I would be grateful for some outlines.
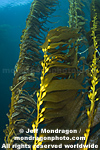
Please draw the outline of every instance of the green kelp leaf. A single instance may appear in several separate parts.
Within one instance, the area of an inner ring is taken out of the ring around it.
[[[85,22],[78,22],[78,24],[79,26],[84,25],[87,23]]]
[[[64,107],[66,104],[66,100],[56,103],[57,102],[46,102],[44,105],[45,108],[52,108],[56,109]]]
[[[65,57],[65,53],[61,53],[57,51],[58,52],[55,52],[54,54],[48,55],[53,58],[51,59],[54,60],[59,60],[59,59],[63,60],[67,59]],[[52,56],[53,56],[54,57],[52,57]]]
[[[43,101],[58,102],[62,101],[66,99],[70,99],[74,97],[75,96],[76,96],[78,90],[70,90],[66,91],[61,91],[49,93],[43,98]]]
[[[46,40],[42,46],[39,46],[43,49],[48,47],[48,40]]]
[[[69,39],[71,40],[65,43],[68,44],[64,46],[60,45],[59,46],[58,50],[50,48],[49,50],[48,48],[48,52],[52,53],[52,52],[56,51],[60,51],[60,52],[67,49],[69,45],[70,45],[76,41],[76,39]]]
[[[82,86],[81,85],[77,80],[73,79],[62,79],[60,80],[53,80],[49,85],[46,90],[46,92],[48,92],[60,90],[73,90],[76,89],[74,90],[79,89],[86,89]]]
[[[74,36],[75,33],[75,35],[78,36],[80,35],[76,33],[71,32],[73,31],[70,32],[66,31],[64,32],[58,36],[53,36],[55,37],[50,38],[50,41],[54,43],[55,42],[59,42],[58,45],[60,42],[59,41],[63,40],[63,38],[65,42],[66,40],[66,42],[63,43],[62,41],[62,45],[63,44],[65,43],[65,45],[68,40]]]
[[[80,5],[85,7],[85,5],[81,2],[78,3],[79,7]]]
[[[46,111],[44,113],[44,118],[51,119],[52,118],[61,117],[66,115],[65,111],[59,111],[59,109],[51,109],[53,110],[46,109]]]
[[[80,11],[82,11],[80,7],[78,7],[74,8]]]
[[[75,47],[76,45],[74,45],[73,47],[70,48],[68,48],[69,50],[66,55],[66,53],[63,53],[61,51],[59,51],[61,49],[61,50],[66,50],[69,45],[66,45],[66,46],[62,47],[59,48],[57,51],[56,49],[53,49],[52,52],[54,52],[54,54],[50,54],[49,57],[52,57],[53,56],[53,57],[58,57],[56,59],[60,58],[64,60],[67,59],[67,57],[71,56],[72,55],[75,54]],[[64,48],[66,48],[64,49]],[[55,51],[55,52],[54,52]]]
[[[77,16],[78,18],[84,21],[87,20],[82,16]]]
[[[77,54],[75,54],[73,58],[74,58],[73,61],[73,66],[77,68],[78,63],[77,60]]]
[[[56,108],[55,110],[51,109],[46,109],[46,111],[44,113],[44,117],[47,118],[52,118],[66,116],[65,118],[67,118],[64,120],[68,120],[69,124],[71,124],[72,125],[76,118],[79,112],[81,106],[83,102],[81,98],[82,94],[82,92],[75,100],[75,97],[73,97],[74,100],[73,101],[70,99],[68,99],[68,102],[66,99],[67,104],[64,105],[63,109],[60,109],[60,110]]]
[[[46,130],[47,130],[50,129],[48,130],[52,129],[56,129],[61,127],[64,123],[64,121],[63,117],[61,122],[61,118],[55,118],[57,119],[52,119],[54,120],[50,122],[52,123],[46,125]],[[49,135],[47,134],[49,133],[45,133],[45,136]],[[39,134],[42,135],[42,133]]]
[[[48,63],[48,65],[51,67],[47,67],[50,69],[52,67],[57,67],[70,68],[75,69],[75,67],[74,66],[66,65],[66,63],[62,63],[54,61],[52,63]],[[74,64],[73,63],[73,65],[74,65]]]
[[[48,84],[52,81],[53,77],[60,76],[60,77],[66,75],[67,72],[69,71],[69,72],[73,71],[76,72],[76,69],[74,67],[67,65],[66,64],[67,68],[71,68],[73,70],[65,70],[61,68],[48,68],[52,70],[48,70],[52,73],[48,73],[48,71],[44,78],[44,82],[43,80],[44,86],[45,84],[47,88],[47,84]],[[53,74],[53,72],[54,72],[54,73]]]
[[[79,37],[80,35],[81,34],[77,33],[79,29],[77,30],[72,30],[71,28],[65,27],[60,27],[59,29],[57,28],[48,32],[48,34],[44,43],[42,46],[39,47],[43,48],[41,49],[46,48],[46,50],[49,45],[50,47],[48,50],[48,52],[50,48],[54,48],[61,45],[68,44],[66,43],[70,41],[67,41],[72,38],[76,38],[75,39]],[[72,41],[71,42],[72,44]],[[50,45],[49,44],[50,42]]]
[[[72,103],[72,105],[71,103],[69,109],[67,105],[66,104],[66,109],[64,110],[68,110],[66,112],[67,114],[65,118],[66,118],[67,121],[68,119],[69,125],[70,126],[72,126],[74,123],[80,111],[80,109],[83,103],[82,94],[81,92],[80,95],[77,97],[76,98]]]
[[[66,44],[66,42],[61,42],[57,43],[52,43],[50,44],[50,48],[48,49],[53,48],[54,48],[60,45]]]
[[[43,80],[44,85],[49,84],[53,77],[54,77],[58,74],[54,73],[48,73],[44,78],[44,82]]]
[[[79,73],[81,74],[77,77],[77,81],[80,83],[82,83],[84,79],[85,75],[84,73]]]
[[[94,51],[94,46],[92,44],[88,49],[88,50],[87,62],[90,62],[92,59]]]
[[[48,46],[48,42],[49,44],[48,39],[49,39],[53,36],[54,38],[54,35],[58,35],[59,31],[57,34],[57,29],[56,28],[48,32],[46,39],[43,45],[39,47],[41,47],[43,50],[43,48],[47,48]]]

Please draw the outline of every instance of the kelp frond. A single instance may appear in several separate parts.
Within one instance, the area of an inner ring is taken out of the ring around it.
[[[41,64],[43,68],[42,70],[42,74],[40,79],[41,79],[40,89],[38,93],[37,91],[37,117],[36,121],[32,124],[33,130],[33,131],[38,129],[39,128],[39,124],[43,121],[44,121],[44,117],[43,114],[45,110],[45,107],[42,108],[42,110],[41,110],[41,106],[43,102],[43,100],[42,100],[45,95],[46,95],[44,82],[42,81],[44,81],[44,77],[46,73],[46,60],[47,58],[46,49],[43,49],[44,55],[44,60]],[[39,141],[39,138],[37,141],[37,132],[35,132],[34,137],[35,135],[34,145],[33,146],[33,150],[34,150],[38,149],[36,147],[37,145],[41,145],[42,143],[43,142]]]
[[[16,143],[18,144],[22,143],[26,144],[30,143],[30,141],[18,140],[17,143],[14,139],[15,136],[22,136],[24,137],[25,135],[30,136],[24,132],[19,132],[20,129],[27,130],[28,128],[31,129],[31,121],[35,118],[36,110],[38,110],[36,106],[37,106],[36,99],[36,93],[39,88],[39,74],[41,67],[39,62],[43,59],[39,46],[41,43],[41,35],[39,34],[44,34],[43,32],[48,30],[44,27],[44,23],[46,23],[47,17],[53,13],[55,9],[54,7],[58,4],[57,0],[51,0],[53,1],[45,0],[34,0],[31,5],[30,12],[27,18],[26,23],[26,27],[23,31],[22,30],[23,34],[21,37],[20,52],[18,61],[15,67],[14,75],[13,84],[10,88],[10,89],[12,93],[10,109],[8,114],[7,115],[9,119],[9,125],[6,125],[5,135],[5,139],[4,139],[6,144],[10,144],[10,150],[14,149],[13,148],[12,145]],[[39,72],[38,70],[39,67]]]
[[[97,93],[96,86],[98,84],[98,80],[97,75],[99,72],[97,68],[96,56],[96,52],[95,50],[93,57],[93,59],[91,67],[91,79],[92,77],[91,84],[92,84],[90,88],[91,88],[91,91],[88,95],[88,97],[91,103],[90,107],[91,108],[87,110],[88,120],[88,128],[86,129],[86,133],[84,135],[86,139],[84,145],[86,145],[89,137],[90,131],[93,121],[95,113],[95,102],[99,100],[99,98],[96,98]],[[82,150],[86,150],[89,148],[85,148]]]
[[[88,97],[90,101],[91,102],[90,107],[87,111],[88,119],[88,128],[86,129],[86,133],[84,133],[84,135],[86,139],[84,144],[85,146],[88,142],[89,137],[91,129],[92,126],[93,128],[94,124],[96,125],[98,123],[97,120],[95,124],[95,118],[94,120],[96,113],[97,110],[96,105],[96,101],[100,100],[99,99],[97,96],[97,88],[96,88],[99,81],[98,80],[98,72],[99,74],[98,65],[98,59],[96,54],[98,51],[97,52],[98,46],[98,44],[96,39],[97,23],[97,15],[95,7],[95,0],[93,0],[92,5],[93,9],[91,10],[94,11],[94,16],[92,21],[93,23],[93,27],[91,27],[92,34],[91,34],[93,41],[94,51],[92,63],[90,67],[91,68],[91,72],[90,75],[92,79],[91,80],[91,87],[90,85],[91,90],[89,94],[88,93]],[[83,150],[87,150],[89,148],[83,148]],[[91,135],[90,138],[91,140]]]
[[[84,65],[82,71],[81,68],[78,64],[80,60],[84,60],[84,57],[80,57],[78,60],[78,50],[81,45],[84,38],[83,37],[85,34],[84,26],[86,22],[82,8],[84,5],[81,0],[70,0],[69,17],[69,27],[59,27],[52,30],[48,32],[44,45],[40,46],[45,32],[47,32],[47,28],[44,27],[44,23],[46,23],[47,19],[54,11],[55,7],[58,3],[58,0],[34,0],[31,5],[30,12],[26,21],[26,28],[22,32],[24,33],[21,37],[20,52],[18,61],[15,67],[14,77],[13,84],[10,88],[12,95],[10,109],[7,115],[9,119],[9,125],[6,125],[5,136],[5,143],[11,146],[15,144],[14,137],[17,136],[29,136],[28,134],[24,133],[20,129],[26,130],[31,128],[31,122],[35,138],[33,148],[31,149],[36,150],[38,144],[39,150],[43,150],[47,149],[42,146],[45,144],[59,144],[59,141],[43,140],[42,142],[40,138],[37,139],[38,135],[39,137],[50,136],[48,137],[56,136],[56,133],[51,134],[47,132],[45,135],[41,133],[37,134],[37,130],[41,126],[46,129],[72,130],[76,129],[78,133],[73,133],[69,135],[69,138],[75,137],[79,137],[84,135],[86,139],[84,144],[86,145],[89,140],[90,144],[95,136],[99,136],[100,130],[91,136],[90,133],[91,129],[100,123],[99,114],[100,102],[98,102],[100,95],[100,89],[97,87],[100,80],[100,75],[97,74],[100,72],[100,54],[97,58],[97,51],[99,54],[99,17],[97,9],[93,8],[92,20],[93,26],[91,27],[92,43],[93,44],[91,58],[93,57],[92,63],[90,67],[92,71],[88,73],[91,81],[91,89],[88,93],[88,97],[91,103],[88,107],[86,115],[85,111],[85,107],[84,109],[83,104],[85,98],[85,94],[86,89],[83,83],[85,79],[86,75]],[[65,150],[64,144],[76,144],[79,142],[77,140],[73,141],[74,140],[62,140],[62,150]],[[17,143],[32,144],[31,141],[18,140]],[[37,68],[42,69],[41,78],[38,72]],[[62,137],[65,135],[61,132],[58,137]],[[41,53],[41,52],[41,47],[44,55],[44,60]],[[97,138],[95,138],[95,143],[99,142]],[[51,147],[48,149],[56,149]],[[39,80],[40,82],[40,90],[39,87]],[[93,0],[94,4],[96,0]],[[11,150],[14,148],[9,148]],[[19,134],[19,130],[21,131]]]
[[[79,31],[80,34],[81,32],[81,36],[79,40],[78,38],[76,42],[78,42],[80,40],[83,45],[87,43],[85,35],[86,35],[85,26],[87,20],[85,19],[84,15],[85,15],[83,11],[83,7],[86,5],[84,5],[82,0],[69,0],[69,27],[76,29],[80,30]],[[78,55],[79,53],[82,54],[80,51],[80,49],[78,45],[76,48]]]
[[[93,40],[91,36],[92,32],[93,32],[92,27],[93,29],[93,23],[94,17],[96,17],[96,21],[95,36],[98,47],[98,51],[100,52],[100,23],[99,25],[100,19],[100,1],[98,0],[92,0],[91,5],[91,19],[90,24],[91,30],[87,33],[87,37],[89,44],[89,46],[93,45]]]
[[[84,6],[85,6],[81,0],[69,0],[69,27],[78,28],[79,28],[81,33],[84,35],[85,34],[85,30],[84,25],[85,25],[87,20],[85,19],[83,10],[82,10]]]
[[[44,60],[41,64],[43,68],[41,78],[40,91],[38,95],[38,101],[37,105],[40,109],[37,115],[42,114],[42,116],[37,118],[33,123],[33,129],[37,127],[37,123],[39,126],[39,121],[42,117],[42,124],[45,124],[45,128],[48,129],[75,129],[79,130],[81,127],[82,129],[81,133],[78,132],[76,135],[75,134],[69,135],[71,139],[72,136],[79,136],[82,135],[87,127],[87,120],[84,121],[84,120],[86,116],[85,114],[81,114],[80,108],[82,107],[83,101],[84,99],[82,94],[82,90],[85,89],[81,84],[78,77],[77,70],[77,66],[78,62],[77,57],[75,46],[79,45],[81,43],[76,43],[77,38],[79,38],[80,34],[77,34],[78,30],[73,30],[72,28],[64,27],[58,27],[48,32],[45,43],[41,46],[42,49],[44,53]],[[51,143],[50,139],[49,141],[44,141],[43,139],[43,141],[39,143],[40,147],[41,148],[38,149],[42,149],[44,150],[46,148],[41,147],[45,144],[49,144]],[[51,134],[47,133],[43,134],[41,133],[40,132],[39,137],[50,136],[48,137],[55,136],[55,133],[51,135]],[[52,144],[59,144],[59,141],[52,141]],[[39,103],[43,104],[42,108],[43,112],[39,106]],[[66,144],[66,141],[62,140],[62,144]],[[74,143],[74,141],[67,141],[67,143]],[[59,136],[63,136],[62,132],[61,134],[60,132]],[[38,144],[38,140],[34,144]],[[35,146],[35,148],[33,147],[34,150],[37,148]],[[77,116],[80,114],[80,117]],[[81,92],[78,91],[81,90]],[[43,145],[40,144],[43,143]],[[61,148],[64,149],[64,147]],[[36,133],[35,136],[36,138]]]

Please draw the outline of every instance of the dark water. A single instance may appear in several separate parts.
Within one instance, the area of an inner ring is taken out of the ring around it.
[[[11,93],[8,87],[12,85],[13,77],[13,70],[16,63],[18,59],[20,48],[19,50],[20,36],[22,35],[22,31],[25,27],[25,21],[29,13],[31,3],[30,3],[22,6],[0,8],[0,148],[3,141],[4,135],[3,130],[8,122],[8,117],[7,119],[6,113],[8,113],[8,106],[11,100]],[[61,0],[59,6],[58,5],[56,12],[53,14],[61,17],[55,18],[52,17],[51,19],[52,21],[56,21],[58,23],[53,24],[49,24],[47,25],[51,28],[54,28],[61,25],[64,26],[68,26],[68,10],[69,4],[67,0],[63,0],[63,3]],[[87,15],[88,20],[89,20],[89,15],[87,9],[88,8],[84,8]],[[89,21],[88,21],[87,26],[87,31],[88,29]]]
[[[3,129],[5,129],[5,125],[9,122],[8,121],[6,114],[9,111],[8,106],[11,100],[11,93],[8,87],[12,85],[13,77],[13,73],[14,67],[18,59],[19,53],[20,49],[19,51],[20,36],[22,35],[22,31],[25,27],[25,21],[27,17],[30,10],[30,4],[28,4],[26,5],[21,6],[9,7],[1,8],[0,11],[0,148],[3,141],[4,136]]]

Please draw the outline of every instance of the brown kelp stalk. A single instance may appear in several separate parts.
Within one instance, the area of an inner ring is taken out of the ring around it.
[[[39,125],[44,119],[43,114],[45,110],[45,107],[41,108],[43,109],[40,108],[43,102],[42,98],[46,95],[45,89],[46,87],[46,85],[44,85],[44,77],[46,73],[48,70],[46,67],[46,62],[47,58],[46,49],[43,49],[44,55],[44,60],[41,62],[42,68],[43,66],[41,78],[39,79],[41,79],[40,90],[41,91],[37,92],[37,117],[36,121],[32,124],[33,130],[34,132],[34,130],[37,131],[38,127],[39,129]],[[41,140],[40,139],[36,140],[37,136],[37,132],[36,131],[34,135],[35,136],[34,145],[33,146],[33,150],[34,150],[38,149],[36,147],[37,145],[41,145],[43,143],[39,141]]]
[[[84,26],[86,23],[86,19],[84,17],[84,13],[82,9],[83,9],[83,6],[85,6],[82,1],[83,0],[69,0],[69,27],[78,28],[81,33],[83,33],[84,36],[85,30]]]
[[[79,136],[83,134],[87,126],[87,120],[83,121],[85,117],[85,113],[84,115],[82,115],[80,111],[80,107],[81,108],[83,103],[83,99],[82,92],[77,91],[85,88],[81,85],[81,84],[83,80],[78,76],[77,71],[77,62],[76,55],[75,46],[77,46],[75,42],[80,35],[81,34],[77,34],[78,30],[73,30],[72,28],[64,27],[59,27],[49,31],[44,44],[41,46],[44,53],[44,60],[41,64],[43,68],[41,79],[40,90],[37,95],[37,96],[39,100],[37,108],[39,109],[36,121],[33,122],[33,129],[36,129],[40,122],[42,123],[45,129],[75,129],[79,130],[81,127],[82,131],[81,133],[73,134],[75,136]],[[42,134],[44,133],[39,133],[38,135],[39,139],[35,141],[34,146],[33,144],[33,149],[36,150],[36,148],[42,149],[44,145],[57,144],[59,144],[59,140],[57,141],[49,141],[51,140],[44,141],[46,140],[41,141],[40,138],[45,136],[48,137],[56,136],[55,132],[52,134],[48,133]],[[67,145],[68,144],[74,143],[74,141],[67,141]],[[66,144],[66,140],[62,140],[62,144]],[[59,136],[64,136],[64,134],[60,132]],[[42,106],[42,111],[40,104],[44,104]],[[70,48],[69,45],[74,45]],[[61,150],[65,149],[63,146]],[[80,113],[80,117],[78,118],[77,118]],[[50,146],[48,149],[52,149]],[[73,135],[70,135],[70,139],[71,137]],[[37,132],[36,135],[34,136],[37,136]]]
[[[55,11],[54,6],[57,5],[57,0],[50,1],[48,0],[34,0],[31,5],[30,12],[27,18],[26,23],[26,27],[23,31],[22,30],[23,34],[21,37],[20,52],[18,61],[15,67],[14,77],[13,81],[13,85],[10,87],[12,94],[10,109],[8,115],[7,113],[9,120],[9,125],[6,125],[5,136],[5,143],[7,143],[11,145],[10,150],[14,149],[13,144],[17,143],[18,144],[22,144],[20,143],[27,144],[32,144],[31,141],[25,141],[20,139],[21,136],[28,136],[30,135],[25,133],[25,132],[28,128],[31,129],[31,121],[35,118],[34,114],[36,111],[36,92],[39,88],[39,73],[40,69],[38,72],[37,68],[41,69],[40,66],[39,61],[43,60],[42,59],[42,55],[39,50],[40,50],[39,46],[41,43],[41,39],[43,39],[43,32],[48,30],[44,27],[44,24],[47,20],[48,16],[52,14]],[[19,140],[17,142],[14,140],[15,136],[19,136]],[[31,145],[30,148],[31,150]]]
[[[84,133],[85,138],[86,138],[84,145],[85,145],[87,144],[90,132],[94,117],[95,113],[95,102],[99,100],[99,98],[96,98],[97,93],[96,88],[97,83],[98,85],[98,80],[97,75],[99,72],[97,65],[97,58],[96,53],[98,52],[97,48],[98,50],[98,47],[96,39],[96,34],[95,34],[97,27],[97,13],[94,11],[96,11],[95,8],[95,3],[94,5],[95,0],[93,0],[93,7],[92,5],[93,9],[92,9],[94,12],[94,16],[92,21],[93,23],[93,27],[91,28],[92,32],[91,36],[92,36],[94,48],[94,52],[93,56],[92,65],[90,66],[91,70],[91,74],[90,74],[92,79],[91,82],[91,91],[88,95],[88,97],[91,103],[90,108],[91,109],[87,110],[88,120],[88,128],[86,129],[86,133]],[[84,148],[82,149],[86,150],[89,148]]]

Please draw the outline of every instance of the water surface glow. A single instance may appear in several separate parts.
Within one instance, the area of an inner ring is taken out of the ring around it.
[[[24,5],[29,3],[33,1],[34,0],[0,0],[0,8],[2,8],[8,6],[13,7],[21,5]]]

